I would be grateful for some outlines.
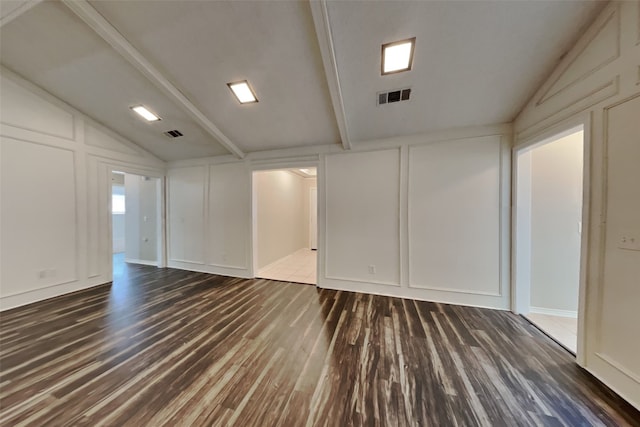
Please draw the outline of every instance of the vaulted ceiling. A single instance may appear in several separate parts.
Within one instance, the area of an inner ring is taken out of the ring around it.
[[[376,1],[90,1],[1,1],[0,58],[1,64],[166,161],[229,154],[240,157],[252,151],[340,144],[346,148],[372,140],[468,126],[510,122],[604,4],[596,1]],[[384,76],[380,73],[381,44],[416,36],[413,70]],[[225,83],[247,79],[253,87],[260,102],[240,105]],[[377,106],[376,93],[406,87],[413,89],[411,101]],[[134,115],[129,106],[145,104],[163,119],[147,124]],[[185,135],[172,141],[162,132],[177,129]]]

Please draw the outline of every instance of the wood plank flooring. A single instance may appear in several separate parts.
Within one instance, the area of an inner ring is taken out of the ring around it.
[[[0,425],[5,426],[219,426],[602,426],[640,425],[639,413],[574,364],[570,355],[523,319],[505,312],[327,290],[267,280],[246,280],[168,269],[130,265],[120,281],[20,308],[0,314]]]

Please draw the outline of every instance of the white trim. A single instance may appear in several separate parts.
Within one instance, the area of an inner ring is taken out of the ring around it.
[[[591,156],[592,118],[590,112],[581,112],[561,121],[519,141],[515,141],[512,157],[512,218],[511,241],[512,277],[511,289],[512,295],[511,310],[515,313],[523,311],[521,302],[523,298],[527,298],[531,289],[521,289],[518,293],[517,267],[516,263],[519,243],[517,236],[518,229],[517,216],[517,206],[515,202],[517,196],[518,156],[521,152],[525,152],[536,146],[543,145],[559,138],[581,130],[583,131],[583,157],[582,206],[582,230],[580,250],[580,262],[578,308],[577,315],[578,323],[576,361],[580,366],[586,366],[586,337],[585,318],[587,291],[587,275],[589,256],[591,189]]]
[[[589,361],[585,369],[626,401],[640,411],[640,395],[636,392],[640,379],[635,375],[630,373],[627,369],[623,368],[616,362],[601,353],[596,352],[589,356]]]
[[[155,261],[137,259],[131,259],[125,258],[125,263],[139,264],[144,265],[157,267],[159,262]]]
[[[0,74],[36,96],[73,116],[74,128],[74,139],[70,140],[64,137],[52,135],[36,130],[29,130],[6,123],[0,124],[3,133],[8,131],[20,135],[30,141],[34,138],[46,144],[69,143],[76,147],[76,141],[82,142],[83,149],[88,153],[94,153],[99,156],[115,156],[129,158],[138,163],[148,163],[165,168],[166,162],[147,150],[93,119],[45,90],[22,77],[4,66],[0,65]],[[84,132],[80,140],[78,128],[84,129],[87,124],[115,139],[119,142],[137,152],[140,157],[134,155],[86,144],[84,138]]]
[[[250,279],[254,278],[249,268],[237,269],[234,267],[224,267],[205,264],[201,264],[185,261],[170,260],[167,267],[171,268],[190,271],[238,278]]]
[[[108,284],[110,280],[101,275],[89,277],[87,280],[66,282],[31,290],[18,294],[0,297],[0,312],[10,309],[66,295],[97,286]]]
[[[0,28],[17,18],[29,10],[43,1],[44,0],[28,0],[23,3],[15,8],[7,14],[0,18]]]
[[[319,46],[333,108],[339,132],[341,137],[343,149],[348,150],[352,148],[348,132],[347,116],[345,111],[340,81],[331,29],[326,0],[310,1],[309,3],[314,23],[315,30]]]
[[[139,264],[155,266],[161,268],[166,267],[167,263],[166,257],[168,244],[166,231],[167,223],[165,214],[167,201],[164,174],[156,170],[150,170],[132,165],[117,164],[100,158],[97,162],[98,166],[106,169],[108,177],[105,184],[108,185],[108,200],[107,204],[108,214],[108,227],[109,237],[107,240],[110,246],[109,269],[109,274],[112,280],[113,264],[113,218],[111,202],[112,198],[112,184],[110,178],[114,172],[121,172],[141,176],[148,176],[156,181],[156,213],[157,217],[156,226],[156,239],[157,243],[156,252],[157,261],[149,261],[133,259],[124,261]]]
[[[259,272],[258,259],[257,200],[257,189],[255,183],[255,172],[271,170],[282,170],[298,168],[312,167],[316,168],[316,180],[317,184],[324,172],[320,171],[320,158],[315,156],[301,159],[289,158],[291,159],[279,159],[277,163],[257,164],[250,164],[250,188],[252,200],[251,204],[250,227],[251,225],[250,253],[249,272],[251,277],[255,278]],[[319,269],[317,269],[316,278],[316,283],[319,283]],[[283,258],[264,267],[260,270],[265,269],[275,263],[285,258]],[[321,244],[318,240],[318,255],[320,252]],[[318,224],[318,238],[320,231]]]
[[[407,299],[445,304],[450,304],[499,310],[509,311],[508,301],[498,300],[494,297],[477,295],[469,296],[465,294],[453,294],[449,292],[433,291],[426,292],[420,289],[400,287],[399,285],[392,286],[361,281],[343,280],[330,279],[325,277],[322,282],[317,285],[319,288],[362,293]]]
[[[365,152],[399,148],[406,145],[411,146],[417,146],[447,141],[490,136],[507,136],[513,134],[513,128],[511,124],[494,124],[492,125],[464,127],[435,132],[422,133],[418,134],[366,141],[366,144],[358,144],[351,148],[350,152]],[[300,162],[304,161],[317,162],[322,155],[346,152],[337,144],[319,145],[247,152],[243,160],[251,164],[253,168],[272,169],[282,169],[287,168],[286,164],[296,161]],[[223,155],[181,160],[169,161],[165,163],[169,169],[217,164],[238,162],[242,161],[231,155]]]
[[[126,60],[137,69],[151,82],[175,102],[211,135],[219,143],[233,154],[239,158],[243,158],[246,154],[238,147],[210,120],[177,88],[148,60],[123,37],[114,26],[113,26],[85,0],[62,0],[65,5],[88,25],[93,31],[107,42],[117,52]]]
[[[531,306],[529,309],[529,313],[530,313],[555,316],[559,317],[576,318],[577,320],[578,315],[578,311],[564,310],[556,309],[539,307]]]

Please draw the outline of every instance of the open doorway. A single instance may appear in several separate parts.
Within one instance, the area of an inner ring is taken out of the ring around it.
[[[253,173],[254,202],[253,207],[254,229],[254,271],[256,277],[298,283],[317,284],[317,168],[307,167],[275,170],[257,171]]]
[[[516,247],[516,279],[517,311],[548,335],[575,354],[577,350],[579,299],[581,277],[584,163],[584,131],[580,126],[516,151],[516,227],[515,231]]]
[[[137,264],[159,266],[160,228],[161,224],[160,211],[160,179],[117,171],[112,171],[111,182],[112,195],[111,200],[113,267],[113,281],[126,276],[130,265]]]

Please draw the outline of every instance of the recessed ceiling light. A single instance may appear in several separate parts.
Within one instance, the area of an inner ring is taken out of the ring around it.
[[[310,169],[304,168],[306,169],[299,169],[299,171],[307,175],[312,176],[316,176],[316,169],[314,168]]]
[[[229,83],[227,84],[241,104],[258,102],[257,98],[251,87],[249,85],[247,80],[242,81]]]
[[[412,66],[416,37],[408,39],[385,44],[382,45],[382,64],[381,71],[382,75],[401,72],[411,70]]]
[[[145,107],[142,105],[138,105],[140,106],[136,106],[130,107],[130,108],[146,120],[151,122],[154,121],[158,121],[162,119],[150,111]]]

